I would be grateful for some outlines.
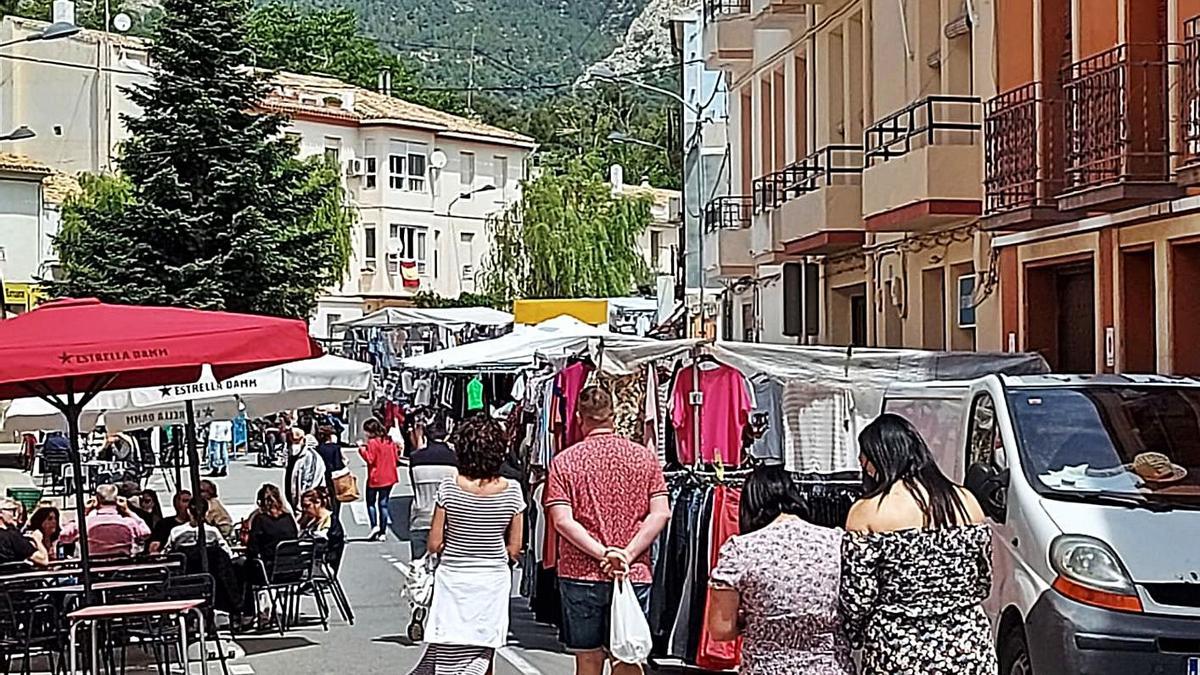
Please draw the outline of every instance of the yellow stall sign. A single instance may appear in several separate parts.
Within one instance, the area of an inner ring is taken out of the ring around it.
[[[586,324],[597,326],[608,323],[608,301],[604,299],[531,299],[515,301],[513,307],[514,323],[532,325],[563,315],[571,316]]]

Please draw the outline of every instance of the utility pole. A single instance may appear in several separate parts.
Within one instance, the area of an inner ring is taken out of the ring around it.
[[[473,99],[474,81],[474,73],[476,57],[476,41],[478,29],[476,25],[472,31],[470,46],[470,56],[468,76],[467,105],[467,111],[470,115],[474,113],[472,103]]]

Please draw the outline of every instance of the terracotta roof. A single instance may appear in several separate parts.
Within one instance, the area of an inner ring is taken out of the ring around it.
[[[36,175],[49,175],[52,171],[50,167],[42,163],[21,155],[0,152],[0,171],[15,173],[26,173]]]
[[[534,145],[534,139],[521,134],[473,120],[429,108],[370,90],[354,86],[334,78],[283,72],[279,72],[272,78],[277,87],[264,103],[265,107],[286,112],[302,112],[345,119],[356,119],[364,124],[377,123],[411,124],[415,126],[430,127],[441,133],[452,133],[484,137],[520,144]],[[321,99],[325,95],[340,97],[349,106],[327,105]]]
[[[43,201],[48,204],[61,205],[69,197],[82,191],[79,181],[74,176],[60,172],[55,172],[43,179]]]
[[[681,191],[655,187],[647,185],[634,185],[626,184],[621,187],[622,194],[641,196],[643,195],[650,196],[656,205],[661,206],[669,206],[672,199],[676,199],[681,197]]]

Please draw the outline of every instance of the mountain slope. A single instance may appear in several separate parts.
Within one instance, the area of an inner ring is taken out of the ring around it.
[[[548,85],[569,82],[620,44],[633,19],[640,13],[649,0],[307,0],[321,6],[344,5],[357,10],[365,32],[386,45],[425,63],[425,73],[439,86],[464,89],[473,81],[476,87],[496,88],[522,95],[522,91],[549,91]],[[472,40],[476,48],[472,58]]]

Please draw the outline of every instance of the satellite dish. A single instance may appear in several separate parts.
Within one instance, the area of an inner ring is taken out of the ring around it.
[[[131,17],[125,13],[117,13],[112,19],[114,29],[119,32],[123,33],[128,31],[132,28],[133,22]]]
[[[440,150],[434,150],[430,158],[430,165],[435,169],[441,169],[445,167],[447,163],[447,157],[446,153]]]

